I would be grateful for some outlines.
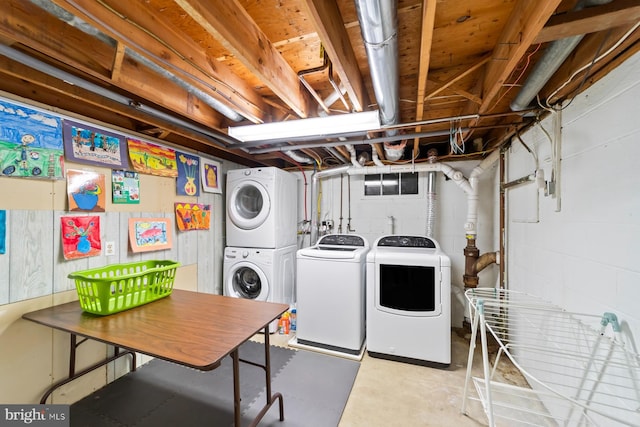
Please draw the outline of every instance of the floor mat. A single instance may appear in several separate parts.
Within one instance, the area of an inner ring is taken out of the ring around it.
[[[203,372],[156,359],[77,402],[71,406],[71,427],[156,426],[233,426],[233,379],[231,357],[226,357],[220,367],[210,372]],[[283,426],[337,426],[360,364],[353,361],[302,350],[297,351],[274,346],[270,348],[273,391],[284,394],[285,422],[273,424]],[[266,400],[264,384],[264,369],[247,364],[240,363],[240,383],[243,417],[243,424],[247,424],[259,411]],[[250,341],[242,345],[239,350],[240,358],[262,363],[264,359],[263,344]],[[260,425],[268,425],[278,418],[277,404],[273,405]]]

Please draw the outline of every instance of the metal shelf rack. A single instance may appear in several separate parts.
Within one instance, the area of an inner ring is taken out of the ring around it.
[[[513,426],[640,426],[640,356],[625,347],[617,317],[611,312],[601,316],[568,312],[557,306],[525,293],[489,288],[476,288],[465,291],[469,306],[472,329],[462,407],[465,414],[469,400],[480,401],[491,427],[498,425]],[[527,380],[528,387],[510,384],[497,378],[496,371],[500,363],[505,363],[504,355]],[[478,331],[482,350],[482,378],[472,377],[471,373]],[[487,330],[499,347],[494,361],[490,364]],[[476,396],[472,395],[470,383],[475,385]]]

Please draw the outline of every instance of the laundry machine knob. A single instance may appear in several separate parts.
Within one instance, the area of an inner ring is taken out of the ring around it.
[[[242,256],[243,258],[247,258],[249,255],[249,251],[243,251]]]

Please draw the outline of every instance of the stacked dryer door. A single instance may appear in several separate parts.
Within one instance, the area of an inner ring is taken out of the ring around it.
[[[259,248],[280,248],[296,244],[297,228],[297,178],[292,174],[276,167],[229,170],[227,174],[227,205],[226,236],[227,246],[234,247]]]
[[[379,237],[367,256],[367,351],[371,356],[405,361],[411,363],[449,366],[451,359],[450,260],[440,249],[436,241],[424,236],[402,236],[392,235]]]
[[[292,245],[287,247],[275,249],[265,248],[241,248],[229,247],[225,248],[223,272],[224,282],[224,295],[239,298],[281,303],[292,304],[294,300],[294,288],[296,256],[297,245]],[[268,331],[272,333],[276,331],[277,322],[272,322]]]
[[[365,338],[365,283],[366,255],[370,247],[365,239],[356,235],[324,235],[315,246],[299,250],[297,254],[297,277],[296,281],[297,299],[297,324],[296,337],[298,343],[350,354],[360,354]]]

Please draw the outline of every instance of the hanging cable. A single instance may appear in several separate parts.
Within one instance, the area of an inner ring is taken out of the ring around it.
[[[544,103],[548,108],[552,108],[550,105],[550,100],[560,91],[565,87],[579,74],[583,71],[592,67],[593,65],[601,60],[612,52],[630,36],[640,25],[640,20],[628,31],[612,46],[609,49],[589,63],[575,71],[567,80],[547,97]]]

